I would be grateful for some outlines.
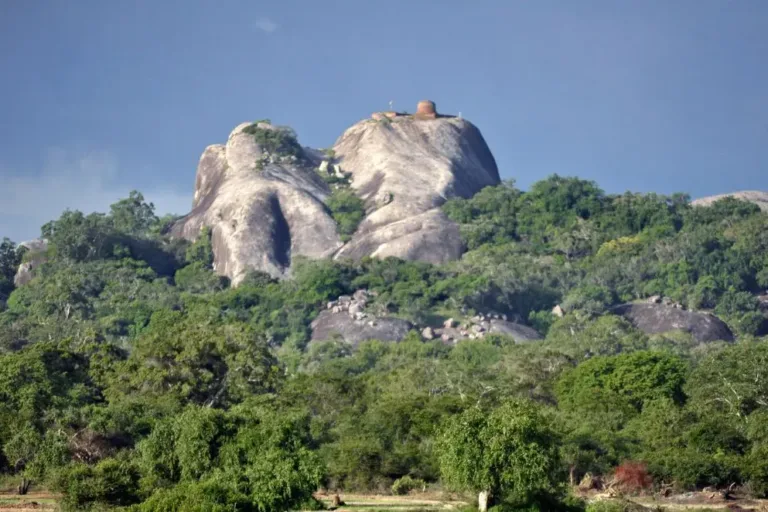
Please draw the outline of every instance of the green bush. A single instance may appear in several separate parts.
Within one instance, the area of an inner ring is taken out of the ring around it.
[[[159,489],[146,500],[136,507],[136,512],[229,512],[234,510],[246,512],[250,511],[261,512],[251,501],[248,497],[237,489],[234,482],[226,482],[219,480],[214,481],[192,482],[181,484],[171,488]]]
[[[417,478],[413,478],[407,475],[396,480],[392,485],[391,490],[394,495],[405,495],[415,489],[423,489],[426,485],[424,481]]]
[[[301,146],[298,142],[294,132],[288,128],[282,127],[277,127],[265,128],[259,127],[257,122],[244,129],[244,133],[253,135],[255,141],[265,152],[278,155],[300,157],[304,154]]]
[[[126,456],[120,456],[115,458],[105,459],[94,466],[90,466],[82,463],[72,463],[59,470],[53,479],[53,489],[63,493],[62,504],[69,509],[80,509],[96,503],[120,506],[127,506],[140,501],[139,490],[139,480],[140,476],[137,466]]]
[[[338,225],[339,232],[343,241],[349,240],[352,234],[356,231],[358,226],[365,216],[365,210],[363,201],[356,195],[354,191],[346,188],[336,188],[328,198],[326,202],[332,216]]]
[[[588,504],[585,512],[637,512],[645,509],[642,507],[627,501],[615,500],[600,500]]]

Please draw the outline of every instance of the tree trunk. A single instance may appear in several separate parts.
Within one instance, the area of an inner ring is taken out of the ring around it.
[[[478,496],[478,506],[479,512],[487,512],[490,499],[490,491],[481,491]]]
[[[28,491],[31,484],[31,481],[26,478],[22,478],[22,482],[21,483],[17,488],[17,493],[20,495],[26,495]]]

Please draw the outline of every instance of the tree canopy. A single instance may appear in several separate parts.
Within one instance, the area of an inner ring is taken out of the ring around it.
[[[768,285],[768,216],[749,203],[729,198],[707,207],[692,207],[686,195],[607,194],[592,182],[553,175],[523,192],[509,182],[444,204],[445,214],[458,223],[468,250],[460,260],[440,265],[391,258],[345,261],[293,259],[292,279],[278,280],[254,271],[235,288],[215,272],[211,232],[204,228],[192,243],[169,236],[167,227],[173,216],[161,219],[138,191],[103,213],[68,211],[42,227],[50,248],[30,272],[31,280],[16,289],[12,278],[28,254],[6,238],[0,245],[0,472],[63,493],[64,507],[133,507],[137,510],[284,510],[315,508],[311,492],[318,489],[379,492],[439,484],[474,493],[486,492],[497,506],[555,510],[565,507],[563,483],[591,474],[609,475],[626,460],[646,465],[651,478],[685,489],[741,484],[760,497],[768,494],[768,393],[763,376],[766,360],[765,289]],[[329,302],[360,289],[370,291],[370,311],[407,320],[420,327],[492,313],[539,330],[544,339],[521,344],[499,332],[454,343],[425,339],[417,328],[398,343],[368,340],[353,346],[337,340],[313,341],[311,323]],[[716,314],[735,332],[736,342],[700,342],[685,331],[648,335],[614,312],[618,304],[645,300],[656,294],[680,308]],[[342,187],[328,206],[335,212],[342,233],[356,230],[361,208]],[[551,314],[557,304],[565,316]]]

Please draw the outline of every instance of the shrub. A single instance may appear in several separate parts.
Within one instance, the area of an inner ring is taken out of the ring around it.
[[[263,128],[259,127],[257,122],[244,129],[244,133],[253,135],[257,144],[266,152],[279,155],[300,157],[303,155],[303,151],[293,131],[288,128],[281,127]]]
[[[82,463],[72,463],[59,471],[53,481],[53,489],[63,493],[64,497],[62,501],[65,509],[80,509],[96,503],[125,506],[138,502],[139,482],[140,475],[137,467],[127,456],[118,457],[104,460],[92,467]]]
[[[318,511],[327,509],[326,505],[321,501],[313,496],[311,496],[297,506],[297,510],[305,511]]]
[[[356,230],[359,224],[363,219],[365,215],[365,211],[363,202],[352,190],[340,188],[335,190],[328,198],[327,204],[332,216],[339,226],[339,232],[343,241],[347,241]]]
[[[223,512],[233,510],[254,510],[255,508],[248,497],[236,489],[234,485],[225,483],[219,480],[195,482],[184,483],[171,488],[159,489],[147,500],[136,507],[136,512]]]
[[[586,509],[586,512],[639,512],[647,510],[646,508],[632,502],[623,500],[607,500],[603,501],[601,500],[589,504]]]
[[[424,481],[420,479],[411,477],[407,475],[395,480],[391,488],[392,493],[396,495],[406,495],[411,491],[415,489],[423,489],[426,485]]]
[[[627,461],[616,467],[614,474],[614,481],[621,489],[627,492],[637,492],[649,488],[653,482],[646,464],[641,462]]]

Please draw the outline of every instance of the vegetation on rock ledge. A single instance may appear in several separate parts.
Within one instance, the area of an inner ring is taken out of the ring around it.
[[[363,201],[355,194],[355,192],[347,187],[336,187],[326,201],[327,206],[331,212],[332,216],[338,225],[339,232],[343,241],[348,241],[354,233],[365,216],[365,210]]]
[[[299,158],[303,155],[303,150],[297,139],[296,135],[290,128],[284,127],[271,127],[267,128],[259,126],[260,122],[256,122],[245,128],[244,133],[253,135],[254,139],[264,152],[275,155],[286,156],[291,156]]]

